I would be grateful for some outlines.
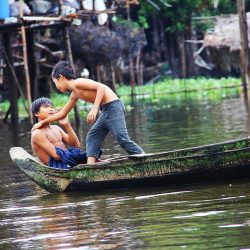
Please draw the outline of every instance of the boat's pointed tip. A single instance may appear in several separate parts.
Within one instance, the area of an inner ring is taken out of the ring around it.
[[[15,151],[19,148],[21,147],[11,147],[9,150],[9,152],[11,152]]]
[[[18,158],[20,158],[20,156],[24,155],[26,151],[21,147],[11,147],[9,151],[10,156],[12,160],[13,161],[14,161]]]
[[[12,147],[9,149],[9,153],[12,160],[14,160],[15,157],[16,147]]]

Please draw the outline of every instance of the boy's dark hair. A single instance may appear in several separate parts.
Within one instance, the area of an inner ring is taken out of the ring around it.
[[[37,99],[32,103],[31,109],[33,116],[33,118],[36,123],[38,122],[38,118],[35,115],[39,110],[41,106],[45,106],[49,105],[54,106],[52,102],[49,98],[42,97]]]
[[[65,61],[59,61],[54,67],[51,76],[52,78],[59,79],[60,75],[62,75],[69,80],[74,79],[75,79],[75,74],[73,69],[70,65],[70,64]]]

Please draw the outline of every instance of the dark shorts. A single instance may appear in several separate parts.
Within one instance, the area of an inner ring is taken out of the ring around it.
[[[80,151],[80,148],[70,147],[67,149],[63,149],[59,147],[55,147],[57,155],[59,156],[61,160],[55,160],[54,158],[50,157],[49,156],[49,161],[48,166],[51,167],[61,169],[68,169],[71,167],[73,167],[79,164],[85,164],[87,163],[87,159],[86,152],[84,151]],[[101,155],[102,153],[100,150],[99,152],[98,159]]]
[[[87,142],[86,149],[87,153],[87,157],[93,157],[98,158],[98,152],[99,152],[103,142],[107,135],[109,131],[112,133],[118,143],[127,153],[132,154],[140,154],[145,152],[134,142],[130,138],[128,134],[126,125],[125,116],[125,109],[124,105],[122,101],[118,99],[110,102],[100,106],[101,113],[94,125],[92,126],[87,135],[86,144]]]

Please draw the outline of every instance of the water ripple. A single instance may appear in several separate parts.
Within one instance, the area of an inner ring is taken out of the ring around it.
[[[215,215],[227,212],[225,211],[207,211],[209,212],[205,212],[195,213],[190,215],[178,216],[173,217],[177,219],[181,218],[185,218],[200,217],[204,217],[212,215]]]

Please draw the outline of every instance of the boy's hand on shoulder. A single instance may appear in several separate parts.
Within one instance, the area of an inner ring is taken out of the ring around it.
[[[33,127],[31,131],[33,132],[33,131],[42,127],[43,125],[43,123],[41,122],[37,122],[39,123],[36,123]]]
[[[87,123],[90,124],[95,122],[96,121],[96,117],[98,113],[99,109],[97,107],[93,106],[87,117]]]

